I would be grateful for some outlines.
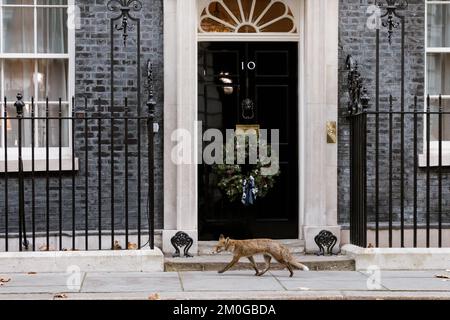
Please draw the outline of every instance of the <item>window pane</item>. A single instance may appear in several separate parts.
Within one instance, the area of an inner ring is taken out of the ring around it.
[[[38,100],[43,101],[47,96],[49,100],[56,101],[60,98],[64,101],[67,101],[68,91],[67,79],[68,71],[68,64],[67,60],[59,60],[54,59],[50,60],[39,60],[38,65],[38,72],[35,76],[35,82],[38,87]]]
[[[427,56],[427,68],[428,94],[434,95],[441,94],[446,95],[450,94],[450,54],[442,53],[428,53]]]
[[[428,5],[428,47],[446,47],[450,46],[450,5],[444,4],[434,4],[432,5]]]
[[[34,21],[33,8],[7,7],[3,7],[3,47],[5,53],[34,53],[34,39],[33,35]]]
[[[49,123],[49,127],[48,131],[49,137],[49,147],[59,147],[59,119],[53,119],[48,121]],[[38,121],[38,144],[41,148],[46,146],[46,121],[43,119]],[[69,147],[69,120],[62,120],[62,147]],[[59,104],[49,104],[49,117],[59,117]],[[46,106],[42,104],[38,105],[38,111],[39,117],[46,117]],[[66,104],[61,105],[62,117],[68,117],[68,105]]]
[[[68,4],[67,0],[37,0],[37,4],[40,5],[66,5]]]
[[[7,146],[10,148],[18,146],[19,137],[18,132],[18,119],[7,119]],[[32,139],[31,134],[31,120],[22,120],[22,147],[30,147]],[[13,118],[17,117],[16,108],[12,104],[8,104],[7,111],[9,118]],[[26,104],[24,111],[24,117],[31,117],[31,108],[29,104]]]
[[[431,115],[431,141],[439,141],[439,116],[436,114]],[[443,141],[450,141],[450,114],[446,114],[442,116],[442,137]],[[435,112],[439,111],[439,99],[431,99],[431,112]],[[445,112],[450,112],[450,100],[442,99],[442,110]]]
[[[33,0],[3,0],[3,4],[15,4],[20,5],[24,4],[28,5],[33,4]]]
[[[38,53],[67,53],[67,8],[37,8],[37,33]]]
[[[22,93],[24,97],[24,100],[30,100],[33,95],[34,97],[33,71],[34,71],[34,60],[19,60],[5,59],[4,62],[4,83],[5,95],[9,101],[15,101],[17,93]]]

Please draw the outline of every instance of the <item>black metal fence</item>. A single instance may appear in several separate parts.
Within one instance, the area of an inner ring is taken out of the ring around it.
[[[381,233],[387,231],[387,247],[420,247],[419,231],[423,231],[424,247],[444,247],[444,232],[450,225],[450,175],[448,153],[446,146],[449,140],[448,129],[449,111],[444,109],[445,102],[441,96],[429,97],[419,102],[419,97],[414,97],[414,107],[404,111],[394,110],[395,100],[390,96],[386,111],[371,111],[364,105],[349,114],[350,130],[350,167],[351,171],[350,190],[351,227],[350,232],[352,243],[363,247],[372,246],[379,247],[383,239]],[[373,242],[369,243],[368,236],[369,230],[374,233]],[[406,236],[409,231],[410,236]]]
[[[2,156],[3,168],[0,181],[0,241],[4,242],[1,248],[6,251],[19,250],[91,250],[106,249],[102,242],[108,241],[110,249],[119,249],[118,237],[124,238],[124,249],[141,248],[147,244],[154,249],[153,172],[153,116],[154,108],[153,91],[149,90],[148,113],[144,116],[137,112],[131,112],[126,98],[121,106],[116,104],[114,109],[103,111],[105,101],[98,100],[94,106],[88,106],[88,99],[80,108],[72,98],[72,113],[64,112],[69,109],[59,100],[55,110],[49,111],[52,107],[47,99],[46,104],[38,106],[32,98],[27,105],[20,94],[14,105],[14,116],[5,111],[0,118],[2,138]],[[3,106],[13,106],[5,97]],[[130,245],[130,238],[136,239],[136,244]],[[143,243],[143,236],[148,236],[148,242]],[[68,246],[67,237],[71,240]]]

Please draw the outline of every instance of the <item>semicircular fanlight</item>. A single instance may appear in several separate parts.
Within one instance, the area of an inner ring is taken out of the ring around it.
[[[296,33],[297,31],[295,23],[295,19],[289,7],[283,2],[279,0],[214,0],[209,2],[202,12],[200,20],[199,32],[206,33],[259,33],[263,32],[278,33]]]

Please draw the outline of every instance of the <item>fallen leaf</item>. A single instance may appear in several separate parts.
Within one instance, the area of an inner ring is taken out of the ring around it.
[[[130,250],[137,250],[138,248],[137,244],[129,242],[128,243],[127,247],[129,251]]]
[[[67,295],[63,293],[58,293],[54,295],[54,298],[59,299],[66,299],[67,297]]]
[[[160,300],[160,295],[157,293],[153,294],[148,297],[148,300]]]
[[[115,240],[113,250],[122,250],[122,248],[117,240]]]
[[[434,278],[443,279],[450,279],[450,275],[443,274],[439,274],[434,276],[436,277]]]
[[[369,243],[368,248],[374,248],[374,245],[371,243]]]
[[[28,272],[28,275],[35,275],[38,273],[36,272]]]
[[[55,248],[51,246],[50,245],[48,248],[46,244],[42,244],[44,245],[39,246],[39,251],[55,251]]]
[[[5,278],[1,277],[0,280],[0,286],[2,286],[6,283],[10,282],[12,280],[9,278]]]

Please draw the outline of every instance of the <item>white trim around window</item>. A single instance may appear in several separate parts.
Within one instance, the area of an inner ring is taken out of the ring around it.
[[[428,76],[429,64],[429,54],[450,54],[450,47],[443,47],[445,46],[438,47],[430,46],[429,39],[430,34],[429,33],[428,23],[429,5],[450,5],[450,2],[446,1],[435,1],[425,0],[425,49],[424,86],[425,90],[424,101],[424,111],[427,110],[426,96],[430,93],[430,99],[436,101],[439,97],[437,92],[429,92],[429,82],[430,80]],[[430,166],[434,167],[439,165],[439,142],[433,139],[430,143]],[[419,154],[418,158],[420,167],[427,167],[427,128],[424,122],[423,131],[423,149],[422,154]],[[442,141],[442,162],[444,166],[450,166],[450,140]],[[438,92],[442,94],[442,101],[450,101],[450,92]]]
[[[3,46],[3,41],[0,41],[0,65],[9,59],[16,59],[33,60],[35,72],[39,62],[38,61],[58,59],[57,60],[67,60],[67,98],[62,103],[68,116],[72,114],[72,98],[75,92],[75,27],[67,24],[67,53],[37,53],[37,8],[67,8],[68,12],[68,19],[72,19],[69,15],[78,12],[73,10],[74,0],[68,0],[66,5],[40,5],[38,0],[34,0],[34,4],[30,5],[10,5],[2,4],[3,0],[0,0],[0,4],[3,8],[16,7],[23,7],[36,8],[34,11],[34,53],[4,53]],[[73,144],[71,131],[72,129],[72,121],[67,121],[66,130],[67,143],[61,148],[62,158],[61,162],[63,171],[78,170],[78,159],[75,159],[75,168],[72,168],[72,148]],[[34,151],[35,155],[34,160],[35,171],[45,171],[47,166],[46,149],[45,147],[36,146]],[[17,147],[8,147],[7,153],[8,159],[7,167],[9,172],[14,172],[18,170],[17,160],[18,154]],[[59,147],[49,147],[49,170],[54,171],[59,170]],[[31,147],[26,146],[22,148],[24,162],[23,163],[25,171],[31,171]],[[0,155],[0,172],[5,172],[5,159],[4,136],[1,132]],[[0,36],[4,31],[2,11],[0,10]],[[5,96],[4,85],[0,84],[1,105],[3,105],[3,97]],[[42,98],[36,101],[36,116],[38,116],[38,104],[42,109],[43,103]],[[4,67],[1,67],[0,82],[5,78]],[[38,89],[35,85],[33,97],[38,97]],[[58,105],[59,101],[49,101],[49,105]],[[24,96],[24,101],[29,104],[30,97]],[[3,106],[0,111],[3,117]],[[37,129],[35,138],[37,141]],[[8,106],[11,102],[15,101],[8,101]]]

